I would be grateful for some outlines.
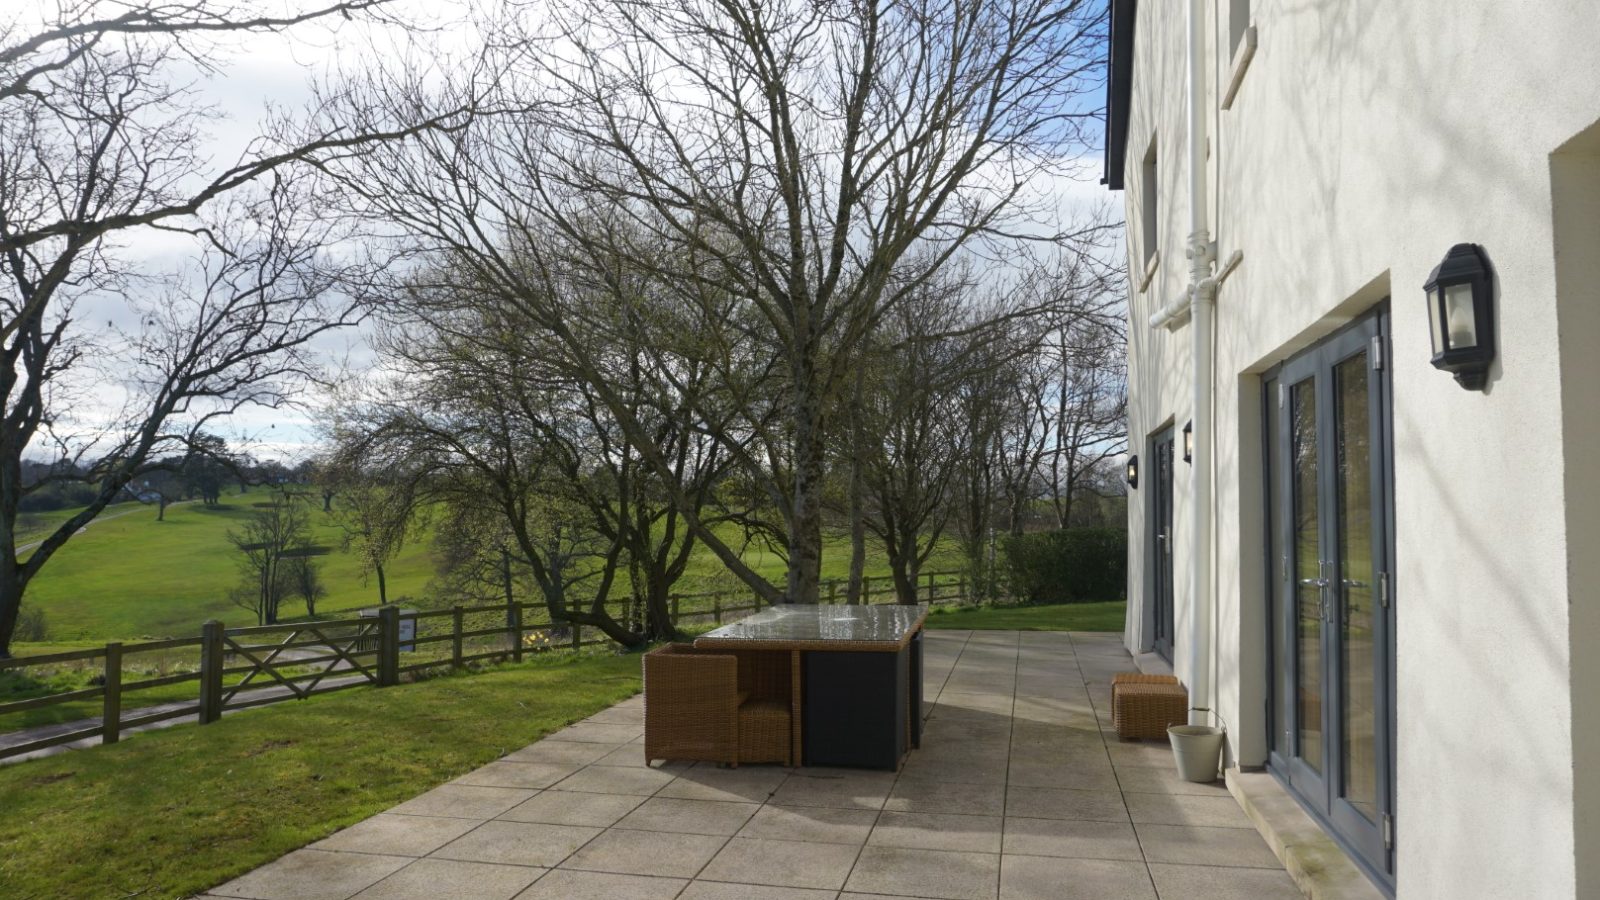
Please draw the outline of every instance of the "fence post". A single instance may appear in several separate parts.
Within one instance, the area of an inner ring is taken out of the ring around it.
[[[459,603],[452,607],[452,668],[459,669],[462,665],[463,650],[462,646],[463,616],[463,608]]]
[[[510,620],[510,634],[512,658],[514,662],[521,662],[523,657],[522,624],[522,604],[514,603],[508,606],[508,616]]]
[[[931,605],[935,598],[935,593],[934,578],[932,573],[927,573],[926,577],[928,594],[928,601]]]
[[[213,619],[204,623],[202,630],[200,662],[200,678],[198,720],[199,724],[209,724],[220,719],[222,711],[222,685],[224,662],[224,627],[221,621]]]
[[[837,605],[837,580],[831,579],[828,582],[827,604],[831,605]]]
[[[120,736],[122,645],[119,641],[105,644],[105,654],[102,735],[102,743],[108,744],[116,743]]]
[[[399,683],[399,608],[393,605],[380,607],[378,617],[379,621],[378,638],[378,686],[392,686]]]
[[[678,624],[680,617],[680,595],[674,594],[670,596],[671,612],[671,620],[674,626]]]
[[[859,601],[863,605],[869,605],[871,602],[871,576],[862,576],[862,584]]]
[[[713,597],[713,604],[714,622],[719,626],[722,622],[722,609],[719,595]]]

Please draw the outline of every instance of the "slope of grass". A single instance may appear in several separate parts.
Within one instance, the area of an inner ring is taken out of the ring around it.
[[[57,552],[30,587],[25,602],[40,604],[47,614],[52,641],[193,635],[206,619],[217,618],[230,625],[255,625],[252,613],[231,604],[226,595],[239,582],[238,551],[228,542],[227,531],[240,528],[255,510],[251,504],[268,500],[266,491],[226,497],[218,508],[189,503],[168,507],[164,521],[156,521],[154,508],[144,508],[118,518],[96,521]],[[333,552],[318,559],[327,596],[317,604],[320,615],[377,604],[376,586],[363,580],[356,557],[337,551],[343,532],[318,511],[313,516],[313,542],[331,547]],[[389,597],[419,594],[436,570],[426,539],[408,545],[387,569]],[[303,604],[292,598],[281,610],[285,617],[305,614]]]
[[[217,508],[193,502],[168,507],[164,521],[157,521],[154,507],[134,507],[125,515],[95,521],[60,550],[29,588],[25,603],[38,605],[46,612],[51,643],[194,636],[204,621],[215,617],[230,626],[255,625],[252,613],[231,604],[226,596],[239,583],[238,552],[227,540],[228,530],[241,528],[269,492],[258,490],[242,495],[228,495]],[[316,604],[319,617],[337,617],[377,603],[376,583],[362,576],[357,558],[339,550],[342,531],[318,509],[312,514],[314,542],[332,549],[317,560],[327,595]],[[449,602],[449,598],[426,597],[426,588],[438,569],[427,533],[408,544],[386,569],[389,597]],[[678,588],[679,593],[726,591],[748,596],[748,590],[705,545],[699,545]],[[826,533],[822,578],[842,580],[849,576],[848,534]],[[757,544],[742,548],[745,562],[780,586],[786,569],[782,556]],[[890,570],[880,542],[869,540],[865,574],[885,586]],[[954,569],[960,564],[956,544],[947,538],[923,567],[930,572]],[[291,597],[279,612],[284,621],[305,615],[303,602]],[[721,536],[737,549],[741,543],[737,530],[728,526]]]
[[[1108,602],[1019,606],[993,606],[934,609],[927,619],[926,627],[930,629],[1063,631],[1121,632],[1124,628],[1126,601]]]
[[[0,791],[7,809],[0,819],[0,893],[9,898],[185,897],[220,883],[433,787],[638,692],[640,667],[637,655],[548,656],[530,663],[385,689],[361,689],[263,708],[203,727],[184,726],[133,736],[121,743],[0,767]]]

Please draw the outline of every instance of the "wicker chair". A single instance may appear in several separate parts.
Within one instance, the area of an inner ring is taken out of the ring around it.
[[[773,762],[792,764],[788,653],[697,651],[689,644],[669,644],[647,653],[643,660],[645,707],[645,754],[648,762],[659,759],[712,761],[736,766],[742,762]]]
[[[1174,676],[1133,673],[1119,673],[1112,677],[1112,709],[1113,725],[1120,739],[1166,739],[1168,725],[1183,724],[1187,721],[1188,698],[1186,690]]]

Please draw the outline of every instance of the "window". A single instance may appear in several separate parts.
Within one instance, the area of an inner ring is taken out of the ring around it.
[[[1157,143],[1153,137],[1142,162],[1142,225],[1144,260],[1147,269],[1155,257],[1158,249],[1157,240],[1158,233],[1157,218],[1158,175],[1157,170]]]

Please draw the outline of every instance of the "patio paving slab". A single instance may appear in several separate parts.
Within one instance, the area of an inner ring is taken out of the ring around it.
[[[887,893],[951,900],[992,900],[996,895],[1001,859],[999,854],[960,852],[875,846],[869,845],[863,850],[846,886],[853,891]]]
[[[552,867],[560,863],[580,847],[602,833],[600,829],[584,827],[501,821],[489,821],[432,853],[434,858],[531,866]]]
[[[342,900],[390,875],[412,861],[409,857],[334,852],[303,848],[212,890],[213,895],[252,900]]]
[[[747,838],[732,838],[703,871],[701,877],[708,880],[790,887],[837,890],[843,887],[860,851],[854,845]]]
[[[557,869],[545,874],[527,890],[517,896],[516,900],[670,900],[678,896],[688,882],[683,879]]]
[[[433,859],[416,861],[356,895],[356,900],[511,900],[545,871],[537,868]]]
[[[313,845],[314,849],[418,857],[425,856],[477,827],[479,823],[473,819],[385,814],[380,814],[348,827]]]
[[[1115,635],[942,631],[925,637],[923,744],[898,772],[750,765],[732,768],[706,763],[645,764],[642,748],[642,701],[632,698],[207,893],[234,900],[823,900],[1289,900],[1300,894],[1224,785],[1195,785],[1178,778],[1165,742],[1120,743],[1107,725],[1110,675],[1134,668]]]
[[[611,826],[647,799],[643,796],[554,791],[544,791],[501,814],[498,818],[509,821],[582,826],[605,828]]]

